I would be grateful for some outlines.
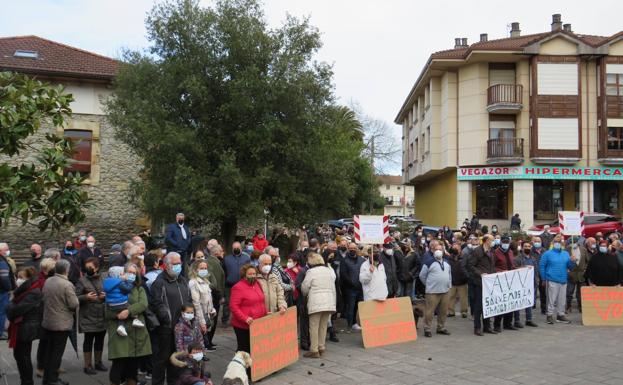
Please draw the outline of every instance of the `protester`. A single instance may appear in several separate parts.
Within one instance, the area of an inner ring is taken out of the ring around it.
[[[159,258],[157,254],[150,252],[145,258],[144,263],[145,261],[145,272],[143,282],[147,288],[148,293],[153,283],[156,279],[163,271],[159,268]]]
[[[398,281],[396,263],[394,255],[396,251],[391,243],[383,244],[383,248],[379,255],[379,259],[384,267],[387,280],[386,282],[387,286],[388,293],[387,297],[391,298],[395,297],[398,291]]]
[[[140,282],[139,268],[133,264],[127,264],[124,272],[126,276],[133,276],[137,277],[133,282],[133,287],[128,296],[128,308],[118,313],[107,309],[106,316],[108,323],[108,358],[112,363],[109,374],[110,385],[119,385],[123,383],[127,385],[137,385],[138,367],[144,358],[152,354],[149,335],[146,327],[131,327],[127,329],[127,336],[120,336],[116,331],[117,321],[124,321],[131,318],[138,320],[143,324],[147,323],[144,316],[148,306],[148,302],[146,293]]]
[[[213,341],[214,333],[215,335],[219,312],[222,304],[224,303],[225,281],[225,273],[222,266],[221,261],[223,258],[223,248],[217,243],[210,243],[216,240],[211,240],[207,243],[211,244],[210,248],[210,252],[207,256],[208,270],[210,274],[210,287],[212,295],[212,302],[214,310],[214,315],[212,319],[212,324],[206,334],[206,347],[211,350],[217,346]]]
[[[212,325],[213,319],[216,314],[213,304],[213,298],[210,286],[210,281],[211,277],[207,261],[203,260],[196,260],[191,266],[189,270],[189,287],[194,308],[194,313],[195,323],[199,329],[202,335],[206,336]],[[209,350],[216,350],[210,345],[206,339],[206,348]],[[178,345],[177,351],[181,351],[186,349],[180,349]]]
[[[511,217],[510,226],[510,230],[513,231],[519,231],[521,228],[521,220],[518,213],[515,214],[515,215]]]
[[[327,326],[332,313],[335,312],[336,306],[335,274],[332,268],[326,266],[322,257],[316,253],[312,253],[308,255],[308,262],[309,268],[306,273],[305,278],[301,286],[302,294],[307,297],[307,305],[309,317],[310,351],[304,354],[304,357],[315,358],[319,358],[325,351],[325,343],[327,331]]]
[[[196,343],[203,344],[203,340],[202,331],[197,319],[194,305],[190,303],[183,305],[181,316],[175,326],[174,331],[176,353],[177,352],[187,351],[190,344]]]
[[[91,257],[85,261],[84,266],[86,273],[78,282],[76,286],[76,294],[80,303],[80,307],[78,325],[78,331],[84,333],[83,349],[84,363],[84,373],[90,375],[97,374],[97,371],[107,371],[108,369],[102,362],[104,340],[106,332],[105,309],[105,293],[103,289],[103,280],[99,273],[100,261],[98,257]]]
[[[419,261],[419,256],[417,251],[412,249],[410,245],[410,239],[408,245],[404,244],[404,251],[402,251],[395,256],[398,282],[398,289],[397,296],[404,296],[409,297],[413,300],[412,296],[415,277],[419,275],[421,268]]]
[[[360,267],[359,274],[359,280],[362,286],[363,296],[364,301],[372,300],[383,301],[387,299],[389,291],[388,290],[386,271],[385,266],[377,250],[367,249],[368,256],[364,260]]]
[[[265,251],[269,255],[271,256],[272,262],[272,271],[278,280],[281,287],[284,293],[284,299],[288,307],[293,305],[293,290],[296,288],[290,276],[286,273],[281,264],[281,260],[280,253],[279,249],[271,246],[268,246]]]
[[[424,327],[425,337],[432,337],[432,322],[434,310],[438,308],[437,327],[437,334],[450,335],[450,332],[446,329],[445,324],[448,306],[448,292],[452,285],[452,280],[451,267],[444,259],[443,246],[435,241],[431,241],[431,248],[433,252],[434,261],[426,261],[422,267],[419,277],[426,286],[426,292],[425,296],[426,300],[425,323]]]
[[[11,253],[8,243],[0,243],[0,338],[5,339],[9,338],[5,334],[6,312],[6,308],[9,302],[10,292],[16,288],[15,275],[15,271],[8,259]]]
[[[75,239],[72,244],[74,249],[77,251],[81,250],[82,248],[86,247],[87,235],[87,233],[85,229],[80,229]]]
[[[296,280],[297,276],[300,271],[300,267],[298,263],[298,256],[295,254],[293,254],[288,257],[286,267],[285,273],[290,277],[290,281],[294,283]],[[295,284],[293,284],[293,303],[296,303],[299,295],[299,291]]]
[[[232,315],[232,324],[237,340],[237,351],[242,351],[250,353],[250,339],[249,328],[255,319],[259,319],[267,314],[263,289],[257,281],[258,272],[256,268],[250,265],[245,265],[241,268],[239,276],[240,280],[231,289],[231,299],[230,303]]]
[[[623,284],[623,270],[619,264],[617,257],[612,249],[610,249],[606,240],[599,241],[598,253],[590,259],[587,265],[585,275],[587,281],[591,287],[600,286],[615,286]]]
[[[206,373],[204,366],[208,359],[204,354],[201,343],[190,343],[186,351],[178,352],[174,353],[171,357],[171,363],[179,369],[179,377],[175,385],[212,385],[209,373]]]
[[[69,240],[65,242],[65,247],[62,253],[62,259],[66,260],[70,263],[70,267],[69,271],[68,276],[69,281],[74,285],[76,285],[82,274],[81,272],[80,263],[78,260],[78,250],[76,250],[73,242]]]
[[[285,301],[283,289],[279,282],[275,272],[273,270],[272,259],[270,255],[266,254],[262,254],[259,259],[259,269],[260,273],[257,277],[257,281],[263,289],[266,308],[268,313],[283,312],[287,309],[287,305]]]
[[[474,288],[474,296],[473,300],[474,308],[473,314],[474,318],[474,334],[482,337],[483,333],[498,334],[491,327],[490,318],[484,318],[482,303],[482,276],[486,274],[491,274],[495,272],[495,268],[493,254],[493,241],[494,237],[490,235],[484,235],[482,239],[482,244],[474,249],[467,264],[467,270],[469,274],[469,278]]]
[[[451,268],[452,282],[452,286],[449,291],[448,296],[448,317],[455,317],[455,312],[456,302],[458,298],[462,318],[466,318],[468,310],[468,278],[465,270],[463,267],[462,254],[460,254],[460,245],[456,242],[449,250],[449,257],[447,261]]]
[[[41,259],[42,259],[42,247],[38,244],[35,243],[30,246],[31,259],[25,262],[24,262],[23,266],[26,267],[34,267],[37,272],[39,272]]]
[[[165,271],[157,277],[151,287],[151,294],[150,309],[157,317],[159,324],[157,330],[159,347],[153,362],[154,366],[152,380],[152,385],[163,385],[166,377],[167,383],[171,385],[175,382],[175,369],[169,362],[170,355],[175,351],[175,345],[173,329],[181,314],[183,304],[191,302],[191,296],[186,279],[181,275],[182,269],[182,259],[180,254],[176,252],[170,252],[164,257]]]
[[[103,281],[103,287],[105,295],[105,301],[107,310],[118,314],[122,311],[128,308],[129,295],[135,284],[136,275],[128,275],[124,274],[124,268],[119,266],[114,266],[108,269],[108,275]],[[127,331],[125,318],[118,319],[116,333],[123,337],[127,336]],[[145,326],[136,316],[132,322],[132,327],[143,327]]]
[[[567,248],[568,253],[575,256],[578,262],[576,267],[570,270],[568,274],[568,281],[566,291],[566,314],[572,311],[572,302],[574,294],[576,298],[579,312],[582,312],[581,287],[585,285],[585,273],[589,259],[592,255],[584,245],[588,244],[591,248],[595,243],[595,239],[590,237],[585,240],[583,245],[579,243],[570,244]]]
[[[264,233],[258,233],[256,238],[253,242],[253,246],[254,250],[260,250],[258,251],[264,252],[269,243],[264,237]]]
[[[567,274],[567,269],[573,269],[576,265],[574,256],[570,256],[568,252],[562,248],[562,235],[558,234],[552,239],[553,248],[542,255],[539,264],[541,279],[546,282],[547,290],[547,324],[554,324],[554,322],[567,323],[571,323],[564,314],[565,308],[566,296]],[[556,319],[553,318],[556,313]]]
[[[361,283],[359,279],[361,266],[364,262],[364,258],[360,257],[357,253],[358,248],[356,243],[350,243],[348,247],[348,255],[340,267],[340,279],[343,285],[345,300],[345,312],[348,328],[356,331],[361,330],[360,326],[356,323],[357,306],[358,302],[363,300],[363,291]]]
[[[135,247],[134,243],[130,241],[124,242],[120,253],[109,257],[109,267],[117,266],[124,267],[129,261],[131,249]]]
[[[55,266],[55,274],[46,281],[42,291],[43,305],[43,313],[42,324],[43,332],[47,341],[44,364],[43,383],[49,385],[55,385],[65,383],[59,379],[58,374],[67,340],[74,323],[74,313],[79,305],[79,301],[75,293],[74,285],[70,282],[68,278],[70,267],[70,262],[65,259],[60,259]]]
[[[232,245],[232,253],[224,257],[223,262],[223,267],[225,274],[225,300],[223,304],[222,322],[223,328],[228,326],[230,314],[229,307],[231,287],[238,283],[240,271],[243,266],[251,262],[250,256],[243,251],[240,242],[234,242]]]
[[[100,249],[96,247],[96,241],[94,235],[89,235],[86,239],[86,246],[79,250],[78,255],[78,259],[81,269],[82,273],[86,273],[86,261],[91,258],[98,258],[100,267],[103,264],[104,260]]]
[[[185,214],[180,212],[176,214],[175,223],[167,224],[165,235],[165,240],[168,252],[175,252],[179,254],[184,262],[189,251],[191,240],[191,234],[189,228],[185,223]]]
[[[529,242],[524,242],[522,245],[522,250],[519,254],[515,259],[514,263],[518,268],[522,267],[526,267],[534,269],[534,303],[536,307],[536,289],[538,285],[539,267],[537,261],[533,258],[532,251],[532,244]],[[525,326],[535,327],[539,326],[533,321],[532,307],[527,307],[525,310],[525,315],[526,319]],[[515,322],[520,322],[519,314],[516,313]]]
[[[501,242],[499,246],[494,251],[494,263],[496,272],[501,272],[510,271],[515,269],[513,252],[510,248],[510,244],[511,238],[507,235],[505,235],[500,238]],[[494,318],[494,331],[500,333],[502,332],[502,328],[509,330],[517,330],[523,327],[519,322],[513,325],[513,320],[514,312],[507,312],[507,313],[496,315]]]

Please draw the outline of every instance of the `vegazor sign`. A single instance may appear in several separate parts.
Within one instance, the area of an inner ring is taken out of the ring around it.
[[[580,180],[623,180],[623,168],[593,167],[570,167],[548,166],[544,167],[538,166],[519,166],[515,167],[485,167],[463,168],[457,168],[457,180],[488,180],[511,179],[537,179]]]

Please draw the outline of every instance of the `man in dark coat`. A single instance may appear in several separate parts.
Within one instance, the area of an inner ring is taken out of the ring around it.
[[[30,249],[31,253],[31,258],[30,260],[25,262],[23,266],[26,267],[34,267],[37,272],[38,272],[40,268],[40,264],[42,257],[42,249],[40,245],[35,243],[31,245]]]
[[[68,280],[75,286],[80,279],[82,274],[79,261],[77,256],[78,252],[74,247],[73,241],[67,241],[61,257],[66,260],[70,263],[70,267],[68,275]]]
[[[359,279],[360,269],[364,261],[362,257],[357,255],[358,246],[354,243],[349,243],[347,258],[340,264],[340,279],[343,286],[345,301],[344,307],[348,326],[354,330],[360,330],[360,326],[356,322],[357,306],[358,302],[363,300],[363,290]]]
[[[185,215],[179,212],[176,216],[176,222],[168,225],[167,226],[165,234],[165,242],[166,242],[168,251],[178,252],[184,262],[191,245],[191,234],[189,228],[185,223]]]
[[[400,290],[397,292],[397,296],[402,296],[411,297],[413,290],[414,279],[418,276],[421,269],[420,259],[416,250],[410,250],[406,249],[406,255],[400,250],[395,251],[394,257],[396,264],[396,272]]]
[[[398,290],[398,280],[396,264],[395,256],[394,255],[396,251],[392,244],[388,243],[383,245],[383,251],[379,255],[381,263],[382,263],[385,269],[386,278],[386,282],[388,290],[388,298],[396,297]]]
[[[493,334],[498,334],[491,329],[490,319],[483,318],[482,295],[482,275],[495,273],[495,268],[493,254],[493,236],[487,234],[483,236],[483,244],[474,249],[467,264],[467,269],[469,274],[469,278],[475,288],[474,293],[474,335],[483,336],[483,332]]]
[[[103,259],[102,254],[100,249],[95,246],[96,241],[93,235],[89,235],[86,240],[86,246],[79,250],[78,255],[78,259],[82,272],[86,274],[85,264],[88,259],[94,257],[99,260],[99,266],[103,266]]]

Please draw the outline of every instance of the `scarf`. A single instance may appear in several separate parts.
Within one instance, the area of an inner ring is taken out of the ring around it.
[[[18,342],[17,340],[20,326],[23,321],[24,316],[19,316],[11,321],[8,329],[9,339],[9,348],[15,348]],[[18,304],[31,292],[36,289],[41,289],[45,280],[44,278],[43,281],[41,272],[39,276],[36,280],[31,280],[31,285],[21,293],[18,296],[14,297],[12,301],[14,305]]]

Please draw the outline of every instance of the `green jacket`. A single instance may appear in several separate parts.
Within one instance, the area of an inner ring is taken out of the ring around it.
[[[585,282],[584,276],[588,263],[589,258],[590,260],[590,255],[587,250],[584,246],[578,246],[580,254],[580,257],[577,263],[576,267],[568,272],[568,278],[575,283]],[[571,256],[573,251],[571,246],[567,246],[567,250]]]
[[[108,321],[108,359],[112,360],[117,358],[140,357],[146,356],[152,353],[149,335],[146,327],[138,328],[131,325],[135,315],[145,324],[144,312],[149,307],[145,290],[139,286],[133,288],[129,295],[128,301],[130,316],[123,322],[129,336],[123,337],[117,334],[116,330],[119,325],[116,316],[117,313],[106,309],[106,318]]]
[[[224,296],[225,286],[225,274],[222,266],[220,260],[216,257],[208,255],[206,259],[208,265],[208,269],[210,276],[210,286],[211,290],[219,292],[221,296]]]

